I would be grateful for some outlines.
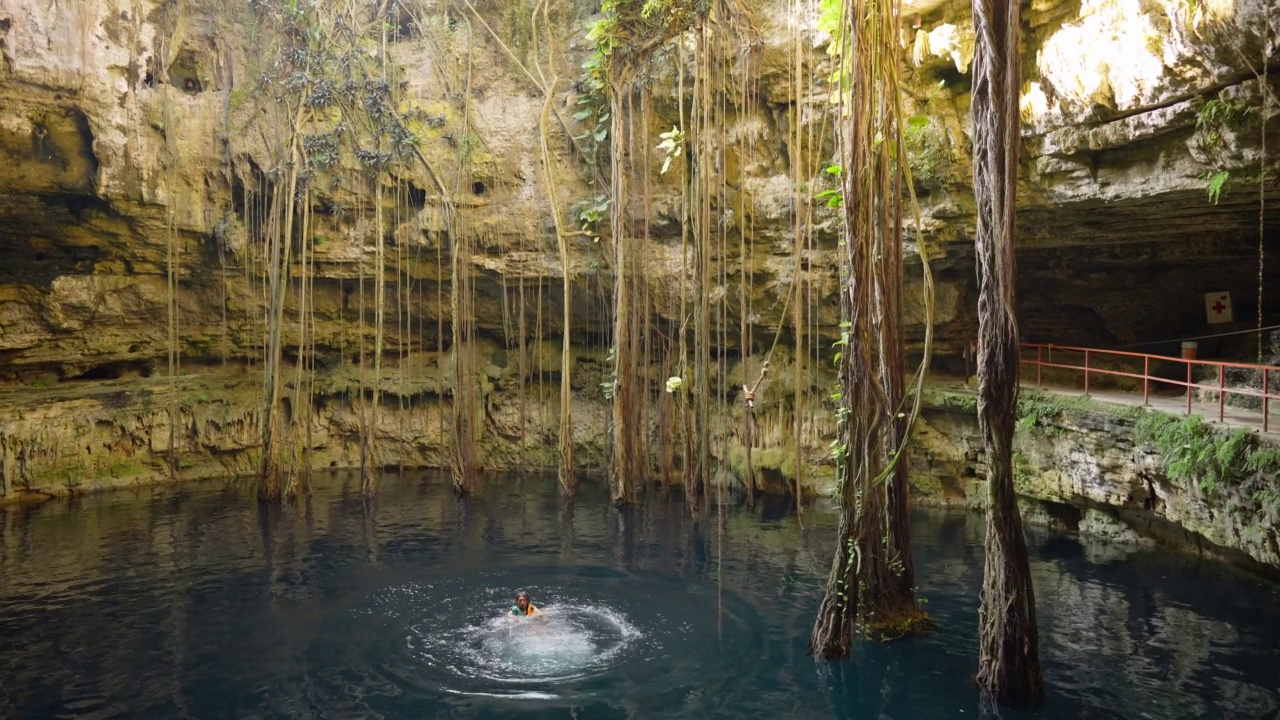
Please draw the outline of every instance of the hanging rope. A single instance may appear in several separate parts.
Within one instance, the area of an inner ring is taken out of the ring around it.
[[[1261,104],[1262,108],[1260,126],[1261,130],[1259,164],[1258,261],[1257,324],[1257,362],[1262,365],[1264,354],[1263,320],[1264,296],[1266,181],[1267,141],[1267,111],[1271,94],[1269,82],[1269,59],[1271,52],[1270,21],[1263,23],[1262,56],[1262,69],[1260,75]],[[1271,18],[1271,0],[1266,0],[1264,17]]]
[[[1154,345],[1169,344],[1177,342],[1218,338],[1238,335],[1258,333],[1260,338],[1262,332],[1273,330],[1280,329],[1280,325],[1260,326],[1259,327],[1246,330],[1218,333],[1198,336],[1174,338],[1169,339],[1119,345],[1114,346],[1118,348],[1126,348],[1150,346]]]

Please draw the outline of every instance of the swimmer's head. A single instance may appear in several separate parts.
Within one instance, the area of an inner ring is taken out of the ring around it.
[[[530,598],[528,592],[521,590],[516,595],[516,606],[523,612],[527,612],[530,604]]]

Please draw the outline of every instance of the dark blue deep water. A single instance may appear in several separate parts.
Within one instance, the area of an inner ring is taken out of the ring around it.
[[[364,503],[354,480],[331,478],[307,502],[261,511],[248,488],[214,483],[120,493],[0,509],[0,718],[974,718],[983,713],[968,680],[976,666],[976,616],[981,569],[981,515],[920,511],[914,525],[919,586],[941,628],[934,636],[883,646],[862,643],[846,664],[815,663],[804,650],[831,551],[835,517],[820,506],[806,508],[802,527],[785,507],[736,507],[694,521],[677,497],[654,492],[633,513],[611,510],[601,488],[588,484],[573,506],[562,505],[549,478],[490,478],[472,499],[457,500],[439,476],[387,477],[376,500]],[[1275,718],[1280,711],[1280,594],[1276,586],[1187,555],[1085,544],[1070,536],[1033,532],[1030,538],[1049,698],[1037,718]],[[528,588],[546,622],[502,618],[516,588]]]

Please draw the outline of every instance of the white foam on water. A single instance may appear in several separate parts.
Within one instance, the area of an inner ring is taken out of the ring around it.
[[[493,620],[481,642],[484,653],[522,674],[539,675],[557,674],[589,665],[597,654],[597,638],[548,610],[537,616],[526,618],[510,617]]]
[[[537,615],[526,618],[504,614],[473,625],[431,631],[417,624],[405,640],[420,662],[465,678],[514,685],[531,683],[564,682],[605,672],[632,643],[643,635],[622,615],[608,608],[586,605],[561,604],[544,606]]]
[[[553,700],[559,699],[560,696],[550,693],[531,691],[526,691],[506,693],[497,693],[474,691],[465,691],[446,688],[442,688],[446,692],[457,695],[498,698],[504,699]]]

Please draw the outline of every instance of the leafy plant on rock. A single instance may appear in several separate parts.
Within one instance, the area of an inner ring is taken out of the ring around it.
[[[1200,415],[1180,417],[1159,412],[1147,412],[1136,424],[1134,434],[1136,442],[1152,446],[1161,457],[1166,472],[1172,481],[1192,481],[1203,494],[1210,495],[1222,484],[1238,484],[1245,479],[1247,466],[1255,441],[1252,434],[1246,428],[1227,432],[1206,423]]]

